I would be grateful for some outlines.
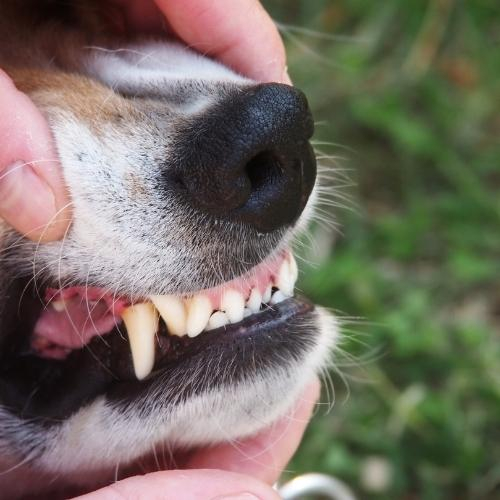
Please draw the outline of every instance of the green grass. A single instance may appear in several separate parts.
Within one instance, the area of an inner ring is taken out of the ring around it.
[[[333,370],[336,399],[330,414],[320,408],[290,469],[294,471],[323,471],[345,480],[364,499],[499,499],[500,495],[500,7],[497,1],[351,0],[268,0],[263,3],[283,26],[292,78],[308,95],[318,125],[315,137],[323,154],[339,157],[330,168],[342,170],[333,186],[353,200],[347,203],[353,210],[325,206],[342,229],[334,232],[320,223],[312,229],[318,244],[314,249],[305,242],[304,258],[315,263],[304,267],[300,286],[316,302],[360,320],[346,321],[342,352],[337,355],[338,370],[345,376],[351,393]],[[389,471],[388,479],[377,488],[366,479],[367,469],[375,460]],[[329,34],[331,38],[297,31],[289,25]],[[355,186],[344,187],[346,171]]]

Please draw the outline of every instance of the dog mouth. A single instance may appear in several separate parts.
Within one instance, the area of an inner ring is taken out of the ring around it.
[[[64,359],[73,351],[84,348],[96,337],[104,338],[116,329],[128,337],[135,376],[140,380],[149,376],[153,369],[157,355],[157,344],[161,348],[160,336],[194,339],[210,330],[220,330],[221,334],[234,327],[245,327],[245,323],[254,323],[261,313],[292,297],[299,270],[292,253],[285,251],[255,267],[243,276],[214,288],[203,290],[189,296],[169,295],[154,295],[143,298],[126,298],[118,296],[102,288],[78,286],[57,289],[48,287],[45,291],[44,306],[36,323],[31,339],[31,347],[36,354],[43,358]]]
[[[0,392],[3,398],[29,415],[57,417],[70,414],[84,403],[109,390],[111,385],[122,385],[118,392],[123,393],[123,385],[137,389],[174,367],[188,370],[191,359],[205,357],[208,364],[215,355],[220,357],[258,343],[266,354],[282,345],[286,326],[309,314],[315,307],[306,300],[293,295],[298,272],[292,252],[284,250],[263,261],[244,275],[216,287],[188,295],[160,295],[145,297],[121,297],[103,288],[76,286],[29,291],[26,286],[11,295],[12,307],[17,299],[16,328],[12,328],[11,339],[15,338],[8,353],[4,348]],[[64,403],[55,400],[64,393]]]

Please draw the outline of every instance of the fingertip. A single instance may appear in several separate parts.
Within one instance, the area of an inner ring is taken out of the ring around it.
[[[275,490],[265,484],[250,477],[235,473],[212,469],[208,470],[181,470],[157,472],[128,478],[89,494],[79,497],[78,500],[119,500],[143,498],[186,498],[214,500],[218,499],[279,500],[279,496]]]
[[[284,83],[288,85],[293,85],[291,78],[288,72],[288,68],[286,65],[285,68],[282,74],[281,81],[281,83]]]
[[[257,0],[229,0],[214,2],[210,0],[155,0],[160,9],[166,17],[171,28],[185,43],[202,53],[210,55],[247,77],[264,82],[274,81],[287,83],[283,79],[286,62],[285,48],[276,26],[262,5]]]

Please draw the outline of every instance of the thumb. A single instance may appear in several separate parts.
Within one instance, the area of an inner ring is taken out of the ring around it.
[[[155,472],[142,476],[131,477],[89,494],[80,497],[76,500],[161,500],[196,500],[200,499],[251,500],[278,500],[279,496],[273,489],[263,483],[245,475],[217,470],[199,469],[201,470],[182,470]]]
[[[0,218],[31,239],[38,241],[47,241],[61,238],[68,227],[70,218],[67,195],[48,124],[30,99],[16,88],[6,73],[0,70]]]

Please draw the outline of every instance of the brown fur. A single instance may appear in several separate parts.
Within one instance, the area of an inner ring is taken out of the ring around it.
[[[63,109],[72,113],[93,128],[98,128],[103,123],[121,122],[125,119],[132,120],[138,113],[130,101],[122,97],[100,83],[80,75],[59,71],[40,69],[6,68],[7,72],[11,77],[19,90],[29,95],[34,102],[42,111],[51,108]]]

